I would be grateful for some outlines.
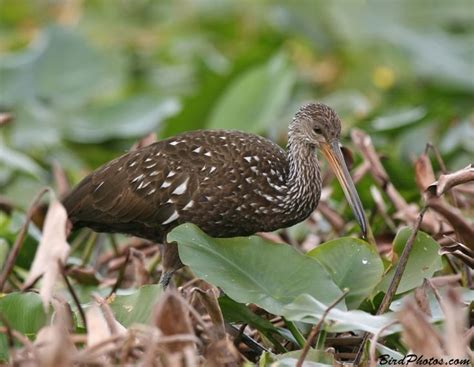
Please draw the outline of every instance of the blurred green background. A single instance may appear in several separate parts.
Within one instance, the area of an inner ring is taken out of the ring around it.
[[[430,140],[440,149],[450,169],[460,168],[471,161],[474,155],[474,4],[473,0],[299,1],[269,0],[265,1],[195,0],[160,1],[142,0],[88,0],[52,1],[0,0],[0,111],[13,113],[14,120],[0,128],[0,191],[17,206],[25,208],[39,187],[53,183],[52,166],[59,163],[75,183],[90,170],[128,149],[135,140],[154,130],[161,137],[197,128],[233,128],[263,134],[285,145],[288,123],[298,106],[310,100],[324,101],[334,107],[343,119],[345,132],[356,125],[371,134],[395,184],[406,196],[418,197],[410,161]],[[369,196],[362,188],[362,198],[367,201]]]

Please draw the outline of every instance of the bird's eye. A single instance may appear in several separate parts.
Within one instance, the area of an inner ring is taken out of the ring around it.
[[[322,132],[321,128],[317,127],[312,130],[317,134],[322,134]]]

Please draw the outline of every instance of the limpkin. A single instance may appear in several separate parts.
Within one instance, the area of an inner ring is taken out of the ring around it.
[[[364,235],[367,230],[366,220],[360,200],[343,158],[339,143],[341,122],[334,110],[322,103],[311,103],[303,106],[298,110],[289,126],[287,152],[266,138],[238,131],[220,130],[203,130],[184,133],[127,153],[105,164],[84,178],[63,201],[73,227],[88,227],[100,232],[116,232],[134,235],[154,241],[162,245],[164,270],[161,280],[167,285],[172,273],[181,266],[176,244],[166,244],[166,235],[171,229],[184,222],[194,223],[210,236],[219,237],[247,236],[259,232],[271,231],[293,225],[307,218],[316,208],[320,198],[322,182],[316,152],[317,148],[325,155],[340,183]]]

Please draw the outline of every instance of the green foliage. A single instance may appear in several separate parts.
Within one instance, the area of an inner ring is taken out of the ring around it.
[[[242,238],[216,239],[208,236],[195,226],[190,224],[184,224],[174,229],[168,236],[168,241],[174,241],[178,243],[180,257],[184,264],[188,265],[195,274],[205,280],[222,288],[229,297],[240,303],[254,303],[272,313],[280,315],[284,306],[292,301],[297,296],[303,293],[311,294],[325,304],[329,304],[342,293],[340,289],[336,286],[320,263],[313,259],[298,252],[290,246],[272,243],[256,236]]]
[[[338,332],[344,332],[354,330],[366,331],[371,333],[375,333],[381,328],[386,326],[395,319],[393,314],[387,314],[376,316],[364,311],[356,310],[345,311],[338,308],[334,308],[329,313],[325,319],[324,327],[327,331]],[[304,322],[313,324],[318,322],[322,317],[327,308],[327,306],[309,294],[302,294],[296,298],[293,302],[286,305],[283,311],[283,315],[290,320]],[[391,328],[392,332],[397,329]]]
[[[257,133],[266,128],[270,128],[288,100],[295,80],[294,70],[284,55],[278,54],[262,65],[257,66],[247,71],[232,83],[217,102],[207,127],[211,128],[234,129],[238,128],[245,131]]]
[[[87,172],[124,152],[140,137],[154,131],[161,138],[189,130],[204,128],[240,129],[265,135],[285,146],[287,127],[295,110],[306,101],[322,100],[335,108],[343,121],[342,143],[350,143],[349,130],[354,126],[369,132],[393,184],[410,204],[421,200],[411,161],[430,142],[438,147],[450,171],[471,164],[474,151],[472,47],[474,17],[471,0],[405,0],[386,2],[343,1],[235,1],[211,2],[109,1],[63,2],[0,0],[0,112],[12,113],[13,120],[0,128],[0,189],[2,202],[14,207],[11,213],[0,211],[0,261],[2,265],[25,220],[24,210],[40,187],[57,185],[52,166],[59,163],[73,184]],[[329,331],[376,330],[390,322],[393,314],[374,316],[360,309],[373,311],[386,291],[411,230],[403,227],[393,241],[393,262],[381,257],[365,242],[344,236],[322,244],[305,255],[288,246],[275,244],[261,238],[212,239],[191,225],[184,225],[172,231],[168,239],[178,241],[181,257],[196,275],[221,288],[225,293],[218,301],[228,322],[242,322],[258,330],[280,355],[263,354],[259,365],[293,365],[299,352],[282,353],[285,340],[297,345],[288,328],[274,326],[261,308],[256,313],[247,304],[252,303],[295,322],[314,323],[321,319],[324,309],[348,287],[349,293],[328,316],[324,328]],[[33,339],[40,328],[50,322],[36,293],[15,293],[0,295],[0,313],[13,328]],[[161,295],[160,285],[147,285],[140,288],[133,286],[108,300],[116,319],[126,327],[138,323],[150,323],[153,308]],[[396,296],[412,291],[442,268],[439,246],[429,235],[419,232]],[[367,174],[357,185],[377,239],[393,238],[395,231],[377,211],[370,190],[375,181]],[[31,224],[13,270],[16,282],[21,282],[30,268],[41,232]],[[75,282],[74,286],[85,309],[93,292],[106,296],[111,283],[100,288]],[[88,264],[101,281],[117,274],[98,260],[104,248],[99,246]],[[353,219],[337,184],[327,202],[348,221]],[[301,243],[315,233],[313,226],[303,223],[288,230],[289,236]],[[333,365],[332,357],[318,350],[311,350],[307,358],[308,365]],[[381,349],[399,359],[402,348],[397,335]],[[430,295],[428,299],[434,322],[444,318],[438,302]],[[7,358],[6,338],[0,334],[0,361]],[[334,236],[326,222],[318,220],[320,231],[330,238]],[[385,198],[388,214],[399,227],[394,206]],[[464,302],[472,302],[474,292],[465,289],[461,292]],[[401,300],[393,301],[391,311],[400,310]],[[58,291],[73,303],[64,287]],[[355,154],[355,167],[360,163],[360,155]],[[76,316],[77,332],[83,330]]]
[[[134,290],[128,294],[122,294],[116,295],[110,303],[110,306],[113,311],[116,318],[121,324],[127,327],[135,323],[149,324],[152,316],[152,311],[162,292],[162,285],[145,285],[138,289]]]
[[[0,297],[0,316],[1,314],[0,324],[5,326],[3,319],[7,321],[10,328],[19,332],[30,338],[34,338],[36,334],[46,323],[49,317],[44,310],[42,302],[38,294],[30,292],[24,293],[13,292]],[[6,337],[3,333],[0,337],[0,361],[5,361],[8,357],[8,345]]]
[[[345,298],[345,301],[349,309],[357,308],[363,300],[371,294],[375,286],[379,283],[382,278],[384,267],[381,259],[375,248],[364,241],[347,237],[333,240],[325,243],[317,247],[307,254],[314,258],[325,267],[332,279],[340,289],[349,289],[349,292]]]
[[[425,278],[431,278],[436,271],[442,268],[441,258],[438,253],[439,247],[438,243],[432,239],[428,234],[421,232],[418,232],[408,259],[407,265],[400,282],[399,286],[397,290],[397,294],[406,292],[420,286]],[[413,229],[406,227],[400,229],[395,238],[393,244],[394,251],[399,258]],[[381,284],[376,288],[381,291],[386,291],[390,282],[393,277],[398,260],[398,258],[392,265],[391,269],[385,274]]]

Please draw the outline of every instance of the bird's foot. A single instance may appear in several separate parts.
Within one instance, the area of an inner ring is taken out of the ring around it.
[[[179,258],[178,247],[176,242],[160,244],[160,249],[162,252],[162,265],[163,271],[159,283],[162,284],[164,289],[166,289],[170,282],[172,277],[176,270],[177,270],[184,266]]]
[[[164,290],[166,290],[171,280],[174,273],[174,271],[163,271],[160,278],[159,283],[160,284],[162,285]]]

